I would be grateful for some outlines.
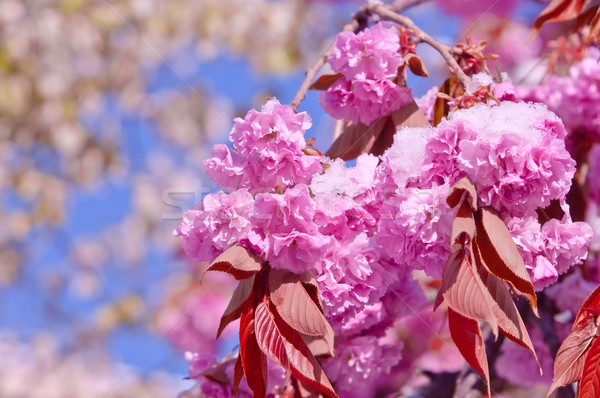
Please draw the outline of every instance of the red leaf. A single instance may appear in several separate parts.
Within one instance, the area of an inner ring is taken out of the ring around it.
[[[339,137],[333,143],[325,155],[331,158],[340,158],[344,160],[350,160],[356,158],[362,153],[369,152],[385,125],[387,117],[381,117],[368,127],[362,123],[352,124],[345,128]]]
[[[475,223],[472,210],[469,202],[465,200],[460,207],[457,213],[453,222],[451,234],[451,246],[457,244],[462,244],[463,242],[461,236],[463,234],[469,235],[469,242],[475,234]]]
[[[578,398],[595,398],[600,397],[600,339],[594,337],[594,340],[586,355],[586,358],[583,366],[582,375],[578,387]]]
[[[432,313],[434,313],[441,304],[443,303],[444,299],[443,294],[441,288],[438,292],[434,301]]]
[[[394,136],[397,130],[391,117],[385,117],[385,124],[379,135],[377,137],[368,151],[369,154],[376,156],[380,156],[393,144]]]
[[[254,329],[254,310],[250,306],[241,315],[239,340],[240,342],[240,355],[242,359],[242,364],[248,385],[253,392],[253,398],[263,398],[266,396],[267,382],[267,365],[265,356],[259,347]]]
[[[282,318],[290,327],[303,334],[316,337],[323,337],[328,342],[329,346],[330,355],[333,355],[334,345],[334,333],[323,314],[307,292],[296,274],[285,270],[270,270],[268,282],[270,291],[270,300],[276,307],[277,311]]]
[[[284,345],[287,344],[277,327],[268,306],[268,303],[265,299],[256,306],[255,321],[255,332],[257,336],[257,341],[261,349],[268,357],[287,371],[289,371],[289,362]]]
[[[315,357],[320,356],[329,357],[333,356],[331,350],[330,344],[325,338],[312,336],[303,335],[301,336],[310,351]]]
[[[234,276],[235,279],[239,280],[249,278],[261,270],[264,262],[260,257],[255,254],[249,249],[244,248],[238,245],[234,245],[217,257],[208,269],[208,271],[219,271],[226,272]]]
[[[487,384],[487,393],[491,398],[489,379],[489,372],[488,363],[485,351],[485,346],[479,325],[477,321],[465,317],[450,308],[448,308],[448,315],[449,327],[452,339],[463,356],[469,365],[483,376]]]
[[[328,73],[320,76],[308,89],[315,90],[326,90],[332,86],[337,80],[344,75],[341,73]]]
[[[510,294],[502,281],[491,274],[481,265],[480,254],[472,244],[470,250],[470,260],[462,249],[452,254],[444,269],[441,290],[445,300],[450,308],[465,317],[475,320],[481,320],[489,323],[495,336],[499,330],[509,338],[531,351],[535,358],[535,352],[529,336]]]
[[[221,319],[217,333],[217,339],[227,325],[240,317],[245,306],[250,305],[252,289],[254,284],[255,277],[254,275],[249,278],[241,280],[236,288],[228,305]]]
[[[373,144],[372,148],[367,152],[379,157],[381,155],[393,144],[395,133],[403,127],[419,127],[430,126],[430,125],[426,117],[414,100],[413,100],[390,114],[382,131]]]
[[[236,361],[235,364],[234,371],[233,386],[233,390],[234,398],[235,396],[236,398],[239,387],[239,385],[244,375],[244,372],[242,363],[241,356],[238,356]]]
[[[412,73],[418,76],[425,77],[429,77],[427,70],[423,61],[420,57],[414,54],[410,53],[403,58],[408,65]]]
[[[600,47],[600,7],[596,9],[596,13],[590,22],[590,30],[586,42],[588,44],[593,41],[597,47]]]
[[[256,323],[255,328],[258,343],[262,351],[287,370],[291,370],[292,375],[304,383],[315,388],[327,396],[338,398],[338,397],[318,362],[309,350],[299,333],[290,327],[279,315],[273,304],[265,299],[256,307],[255,319]]]
[[[576,18],[581,13],[586,0],[552,0],[548,6],[543,10],[533,24],[531,38],[538,34],[541,28],[546,22],[567,21]]]
[[[301,275],[300,279],[305,289],[315,304],[319,309],[322,314],[324,314],[324,312],[320,298],[318,284],[313,276],[309,276]]]
[[[465,199],[469,204],[473,212],[478,209],[477,202],[478,197],[477,195],[477,191],[475,186],[469,177],[464,177],[455,184],[451,189],[447,197],[446,201],[448,205],[452,208],[456,207],[460,202],[461,198],[463,197],[463,193],[466,193]]]
[[[498,322],[498,326],[501,332],[511,340],[529,350],[534,356],[541,372],[541,367],[526,328],[510,294],[502,280],[487,272],[486,268],[481,264],[481,254],[476,245],[471,245],[472,258],[474,259],[479,276],[493,300],[490,304],[493,312]]]
[[[363,153],[382,154],[393,142],[393,136],[397,130],[403,127],[420,127],[429,126],[429,123],[423,113],[413,100],[392,113],[387,117],[381,117],[369,126],[366,126],[361,123],[355,124],[351,124],[344,128],[343,132],[336,138],[326,155],[331,158],[340,158],[344,160],[351,160]]]
[[[460,250],[453,253],[444,267],[442,279],[442,286],[441,290],[445,301],[451,309],[465,317],[476,320],[483,320],[489,323],[492,328],[493,333],[497,336],[498,332],[498,320],[492,308],[493,300],[486,287],[481,280],[474,266],[470,262],[463,250]]]
[[[525,267],[524,262],[508,229],[495,210],[488,208],[480,208],[474,214],[476,229],[474,240],[481,254],[482,263],[490,273],[508,282],[517,291],[528,299],[535,314],[539,317],[537,309],[537,299],[534,288],[529,275]]]
[[[547,394],[547,398],[556,388],[570,384],[580,379],[583,369],[588,350],[597,331],[597,325],[592,321],[582,328],[572,332],[562,343],[557,353],[554,364],[554,375],[553,382]]]
[[[581,306],[576,318],[573,324],[572,330],[580,329],[583,325],[589,321],[589,309],[596,309],[600,308],[600,285],[589,295]]]

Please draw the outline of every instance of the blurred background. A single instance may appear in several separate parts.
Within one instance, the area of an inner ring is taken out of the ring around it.
[[[228,280],[199,284],[199,266],[186,263],[171,232],[177,226],[184,211],[199,202],[203,195],[216,189],[202,172],[202,161],[209,156],[211,144],[226,142],[233,118],[259,106],[272,95],[289,104],[302,81],[305,69],[317,60],[361,3],[356,1],[245,0],[0,0],[0,396],[9,398],[32,397],[170,397],[192,387],[184,351],[214,350],[222,356],[233,347],[206,343],[206,335],[214,335],[230,286]],[[512,21],[478,20],[467,26],[482,37],[494,22],[499,42],[505,40],[505,69],[510,69],[510,55],[527,37],[529,23],[542,7],[534,2],[527,2]],[[426,31],[443,42],[454,45],[465,32],[463,20],[428,2],[407,12]],[[331,139],[333,122],[319,107],[316,93],[311,92],[299,108],[312,116],[313,126],[306,137],[317,137],[316,146],[325,152]],[[431,50],[421,49],[432,78],[408,80],[416,97],[447,78],[447,69]],[[501,33],[521,29],[518,39],[502,38]],[[528,55],[518,49],[519,58],[520,62]]]

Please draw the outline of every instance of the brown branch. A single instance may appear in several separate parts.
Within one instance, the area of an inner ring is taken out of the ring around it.
[[[398,15],[397,13],[424,2],[428,0],[397,0],[387,5],[366,4],[361,7],[352,20],[343,27],[343,31],[350,31],[356,33],[365,28],[368,24],[369,19],[374,13],[384,17],[380,11],[376,10],[377,6],[385,10],[386,14]],[[295,111],[306,95],[312,82],[316,75],[325,64],[333,49],[333,42],[325,53],[306,71],[304,80],[290,105]],[[415,24],[408,19],[413,26]]]
[[[454,72],[459,80],[463,84],[464,88],[471,79],[465,74],[453,56],[451,47],[436,40],[422,30],[408,17],[399,14],[390,10],[388,7],[379,5],[372,6],[374,12],[381,16],[384,19],[397,22],[403,25],[407,28],[413,31],[417,39],[428,44],[441,54],[446,62]]]

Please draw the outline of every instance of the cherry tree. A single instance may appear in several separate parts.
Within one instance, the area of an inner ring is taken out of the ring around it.
[[[399,0],[386,4],[375,1],[362,5],[308,72],[290,105],[273,98],[233,121],[228,144],[216,144],[204,164],[205,173],[220,187],[187,212],[175,234],[198,275],[211,281],[197,291],[201,301],[204,296],[213,331],[199,330],[194,315],[170,337],[176,342],[191,338],[199,348],[188,348],[189,376],[199,383],[181,397],[279,396],[286,397],[455,396],[510,395],[519,390],[551,395],[556,388],[558,396],[574,396],[570,383],[579,381],[577,396],[595,396],[600,392],[598,326],[598,243],[593,230],[598,228],[600,158],[599,3],[592,1],[552,0],[520,38],[501,33],[520,1],[439,2],[439,7],[468,21],[492,13],[499,28],[487,43],[469,38],[452,46],[441,43],[419,27],[404,11],[425,2],[421,0]],[[335,121],[332,144],[326,150],[304,136],[313,123],[301,105],[308,90],[317,90],[320,105]],[[420,54],[425,47],[438,53],[447,68],[445,81],[415,100],[409,83],[413,76],[428,77],[432,68]],[[210,288],[233,283],[236,288],[217,314]],[[237,347],[221,359],[215,356],[214,336],[237,341]],[[511,43],[528,38],[534,47],[516,55]],[[475,23],[474,37],[491,33]],[[529,73],[521,72],[524,63],[531,64]]]

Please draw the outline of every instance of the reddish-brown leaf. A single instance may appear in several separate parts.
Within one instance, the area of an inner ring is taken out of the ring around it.
[[[488,363],[485,351],[485,345],[478,322],[463,316],[450,308],[448,310],[448,317],[450,333],[453,340],[462,355],[469,365],[483,376],[487,384],[487,392],[490,397],[489,372]]]
[[[320,356],[331,357],[332,353],[330,350],[330,346],[328,342],[325,338],[312,336],[302,335],[302,338],[306,344],[310,351],[314,356]]]
[[[489,323],[492,328],[493,333],[497,336],[498,332],[498,320],[492,308],[494,302],[486,287],[482,281],[475,267],[471,262],[463,250],[458,250],[451,255],[443,270],[442,283],[441,291],[444,299],[450,308],[465,317],[476,320],[483,320]]]
[[[270,271],[268,280],[270,292],[270,300],[276,307],[277,311],[284,321],[291,327],[302,334],[315,337],[322,337],[328,342],[330,355],[334,355],[334,333],[325,317],[306,290],[297,275],[289,271],[274,269]]]
[[[344,75],[341,73],[328,73],[320,76],[308,89],[315,90],[326,90],[332,86],[335,82]]]
[[[463,193],[467,192],[465,199],[469,204],[473,212],[478,209],[477,202],[478,199],[476,187],[475,186],[469,177],[464,177],[455,184],[451,189],[447,197],[446,201],[448,205],[452,208],[456,207],[460,202],[461,198],[463,197]]]
[[[576,32],[590,22],[592,25],[594,16],[595,16],[599,6],[591,4],[593,5],[589,5],[583,9],[581,13],[577,17],[572,29],[573,32]],[[591,31],[588,35],[587,44],[589,44],[589,36],[593,34]]]
[[[222,384],[229,384],[229,378],[226,372],[228,368],[232,365],[236,358],[227,359],[220,362],[203,371],[201,375],[214,382]],[[196,375],[192,377],[197,377]]]
[[[331,158],[340,158],[344,160],[348,160],[353,159],[363,153],[382,154],[393,142],[393,136],[397,130],[403,127],[420,127],[429,126],[429,122],[414,100],[393,112],[389,116],[380,118],[369,126],[366,126],[360,123],[347,125],[343,131],[335,140],[325,155]]]
[[[535,314],[538,316],[537,303],[537,299],[533,285],[522,258],[512,237],[509,230],[495,210],[491,208],[480,208],[474,214],[476,229],[474,240],[481,254],[482,263],[490,273],[508,282],[517,291],[528,299]]]
[[[216,258],[208,269],[208,271],[219,271],[228,273],[234,276],[235,279],[240,280],[249,278],[261,270],[264,262],[260,257],[255,254],[249,249],[244,248],[238,245],[235,245],[229,248]]]
[[[367,152],[379,157],[381,155],[393,144],[395,133],[403,127],[422,127],[430,125],[426,117],[414,100],[390,114],[382,131],[373,144],[372,148]]]
[[[393,143],[394,137],[396,130],[392,117],[389,116],[385,118],[385,123],[380,133],[375,140],[372,145],[367,152],[375,156],[381,156]]]
[[[572,330],[581,329],[589,320],[589,309],[600,309],[600,284],[586,299],[580,308],[577,315],[572,327]]]
[[[361,154],[370,151],[385,125],[387,117],[381,117],[369,126],[367,126],[361,123],[351,124],[345,128],[339,137],[333,143],[325,155],[331,158],[340,158],[344,160],[350,160],[356,158]]]
[[[443,294],[441,288],[438,292],[434,301],[432,313],[436,311],[439,306],[443,303],[444,299]]]
[[[244,375],[244,372],[242,363],[241,356],[238,356],[236,361],[235,364],[234,371],[233,386],[233,390],[234,398],[235,396],[236,398],[239,387],[239,385]]]
[[[268,357],[287,371],[289,371],[289,363],[285,348],[286,342],[278,329],[273,318],[273,316],[269,309],[268,301],[264,300],[256,306],[255,317],[255,332],[257,336],[257,341],[261,349]]]
[[[239,318],[245,306],[249,306],[252,300],[251,295],[255,277],[254,275],[250,278],[241,280],[233,293],[232,297],[223,315],[222,315],[217,333],[217,338],[218,338],[226,326],[233,321]]]
[[[588,44],[593,41],[596,45],[596,46],[600,46],[600,7],[598,7],[595,14],[590,22],[590,30],[586,42]]]
[[[590,348],[587,353],[578,387],[578,398],[596,398],[600,397],[600,339],[594,337],[594,340],[591,344]]]
[[[510,294],[507,289],[503,281],[488,272],[485,267],[481,264],[481,254],[478,250],[477,246],[473,244],[471,247],[471,256],[475,263],[480,279],[486,287],[489,294],[493,300],[490,304],[492,310],[497,320],[500,331],[511,340],[529,350],[534,356],[539,367],[539,362],[526,328]]]
[[[586,0],[552,0],[548,6],[543,10],[533,24],[531,38],[538,34],[541,28],[546,22],[567,21],[576,18],[582,11]]]
[[[403,106],[397,110],[391,113],[390,115],[396,130],[399,130],[404,127],[422,127],[431,126],[425,115],[419,107],[414,100],[409,103]]]
[[[318,362],[308,348],[299,333],[289,326],[280,316],[274,306],[269,300],[265,299],[257,306],[255,314],[255,330],[261,350],[287,370],[289,369],[294,377],[318,390],[328,397],[338,397]]]
[[[453,222],[451,234],[451,245],[458,244],[463,244],[462,240],[461,235],[464,234],[468,235],[470,242],[475,234],[475,223],[472,210],[469,203],[466,199],[461,205],[457,213]]]
[[[254,312],[253,308],[250,307],[241,314],[239,337],[240,347],[240,355],[242,359],[242,365],[248,385],[253,392],[253,398],[263,398],[266,396],[267,382],[267,365],[265,356],[259,347],[254,329],[255,329]]]
[[[319,391],[303,383],[296,378],[292,378],[292,385],[294,389],[294,398],[322,398],[323,396]]]
[[[320,298],[319,290],[318,285],[315,278],[311,275],[304,274],[299,277],[305,289],[315,304],[319,309],[322,314],[324,314],[324,312]]]
[[[427,70],[423,61],[419,56],[415,54],[409,53],[403,58],[408,65],[412,73],[418,76],[425,77],[429,77]]]
[[[583,327],[572,332],[562,343],[557,353],[554,365],[554,375],[553,382],[547,394],[547,398],[556,388],[568,385],[580,379],[583,369],[588,350],[597,331],[597,326],[592,320]]]
[[[433,117],[433,126],[437,126],[443,118],[447,116],[450,111],[447,99],[437,97],[434,104]],[[450,76],[440,87],[438,92],[443,93],[452,97],[456,94],[458,90],[461,85],[456,76]]]

